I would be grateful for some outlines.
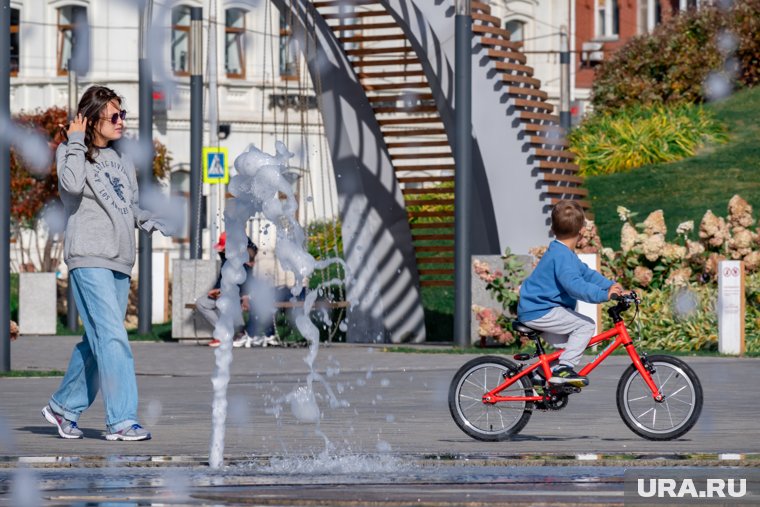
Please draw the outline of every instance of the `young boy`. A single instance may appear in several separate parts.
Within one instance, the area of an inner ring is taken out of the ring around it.
[[[595,326],[593,320],[574,311],[577,300],[593,303],[600,303],[609,300],[613,294],[623,294],[622,286],[607,279],[597,272],[587,267],[577,256],[574,251],[585,221],[583,209],[576,201],[562,200],[553,207],[551,218],[553,232],[556,238],[550,245],[533,272],[521,285],[518,309],[518,319],[527,326],[543,332],[544,339],[556,347],[565,349],[559,358],[559,364],[553,368],[550,384],[568,384],[578,387],[588,386],[588,379],[577,374],[574,369],[595,332]]]

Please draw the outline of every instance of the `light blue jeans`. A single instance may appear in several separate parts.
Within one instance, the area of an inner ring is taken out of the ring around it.
[[[50,406],[69,420],[78,421],[79,417],[93,402],[99,389],[102,389],[105,408],[107,430],[112,433],[128,428],[137,423],[138,396],[133,358],[124,324],[130,285],[130,276],[104,268],[76,268],[69,273],[75,299],[85,330],[82,341],[75,346],[68,368],[59,388],[51,397]]]

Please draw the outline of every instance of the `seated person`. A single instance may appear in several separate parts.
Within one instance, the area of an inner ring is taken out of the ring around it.
[[[195,300],[196,310],[215,328],[221,313],[217,306],[217,301],[221,294],[221,285],[222,275],[221,268],[215,284],[206,294]],[[233,347],[240,347],[251,343],[251,338],[247,331],[253,331],[254,319],[250,318],[245,330],[243,330],[244,324],[241,317],[235,324],[236,333],[233,339]],[[246,272],[246,281],[240,285],[241,290],[253,279],[252,268],[255,263],[255,259],[259,249],[249,238],[247,248],[250,259],[244,265]],[[226,262],[225,248],[226,244],[226,233],[223,232],[214,247],[217,251],[222,262],[222,268]],[[242,295],[241,300],[241,306],[244,311],[250,310],[249,295]],[[214,337],[208,345],[212,347],[217,347],[222,343]]]

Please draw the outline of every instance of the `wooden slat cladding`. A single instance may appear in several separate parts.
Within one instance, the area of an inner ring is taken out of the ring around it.
[[[419,58],[405,38],[403,32],[380,0],[317,0],[313,4],[339,39],[377,117],[407,208],[422,286],[451,286],[453,282],[454,170],[453,156],[444,124],[441,120]],[[558,127],[559,119],[549,98],[521,50],[522,44],[510,40],[510,35],[499,18],[492,15],[490,6],[482,0],[472,0],[473,41],[485,48],[492,69],[496,70],[495,81],[514,107],[513,117],[519,118],[520,139],[530,146],[534,170],[538,170],[541,190],[552,202],[561,197],[576,197],[585,207],[587,191],[580,187],[583,180],[578,176],[573,154],[568,150],[564,132]]]

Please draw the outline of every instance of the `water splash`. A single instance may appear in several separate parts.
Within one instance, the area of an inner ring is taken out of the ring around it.
[[[349,271],[342,259],[331,259],[317,262],[305,249],[306,235],[296,218],[297,203],[292,186],[288,178],[288,160],[294,156],[282,142],[277,142],[275,155],[267,154],[251,145],[246,152],[237,157],[234,164],[237,174],[231,178],[228,188],[233,197],[227,201],[224,215],[227,237],[226,262],[222,270],[221,295],[217,303],[221,314],[213,334],[222,344],[215,351],[216,364],[212,380],[214,395],[212,406],[212,432],[209,462],[212,468],[219,468],[223,462],[224,438],[227,407],[226,392],[229,381],[232,356],[232,339],[235,323],[240,320],[239,285],[245,282],[246,274],[243,265],[247,258],[245,226],[249,218],[259,213],[276,226],[275,254],[283,269],[292,272],[296,280],[291,293],[296,297],[307,285],[307,279],[318,269],[323,269],[334,263],[342,263],[345,274]],[[331,408],[348,406],[347,402],[338,399],[327,381],[313,368],[319,345],[319,331],[309,317],[320,290],[307,291],[302,309],[295,319],[296,327],[309,343],[309,351],[304,360],[310,370],[304,386],[300,386],[276,401],[275,416],[279,417],[281,404],[288,403],[294,416],[300,421],[317,424],[316,433],[325,440],[325,453],[329,448],[329,440],[319,429],[320,412],[313,386],[315,380],[323,385]],[[268,291],[257,291],[256,306],[273,307],[273,301],[260,301]],[[334,279],[321,283],[322,289],[343,283],[343,280]]]
[[[18,507],[37,507],[43,504],[42,496],[40,492],[38,476],[33,469],[22,466],[14,470],[13,479],[10,486],[10,493],[11,505]]]
[[[309,458],[299,457],[280,457],[272,458],[267,466],[256,467],[258,472],[274,474],[303,475],[351,475],[388,473],[397,474],[414,469],[412,464],[392,455],[383,453],[376,455],[347,454],[327,456],[323,454]]]
[[[694,316],[700,307],[699,297],[696,293],[686,287],[682,287],[678,291],[674,293],[672,303],[672,310],[675,317],[679,320],[686,320]]]

